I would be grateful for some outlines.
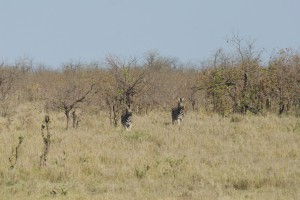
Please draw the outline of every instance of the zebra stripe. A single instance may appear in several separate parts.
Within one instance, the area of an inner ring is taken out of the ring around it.
[[[121,118],[121,122],[124,128],[128,131],[131,129],[132,125],[132,113],[129,105],[126,109],[125,113],[122,114]]]
[[[172,109],[172,124],[176,123],[175,122],[176,120],[179,125],[181,125],[179,124],[183,121],[184,115],[184,108],[185,110],[183,103],[183,99],[181,98],[179,98],[178,102],[178,106],[173,108]]]

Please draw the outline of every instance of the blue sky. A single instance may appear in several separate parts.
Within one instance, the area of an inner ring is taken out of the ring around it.
[[[300,0],[294,0],[152,0],[10,0],[0,0],[0,59],[8,62],[12,62],[21,57],[28,57],[33,59],[35,63],[43,63],[55,67],[60,67],[62,63],[72,60],[79,60],[86,62],[103,60],[106,55],[111,54],[123,57],[135,56],[140,58],[148,51],[158,51],[161,55],[174,57],[183,62],[197,62],[209,58],[217,48],[227,48],[226,37],[230,37],[233,33],[237,33],[242,38],[256,41],[256,47],[260,49],[265,48],[265,57],[269,56],[276,50],[289,47],[299,51],[300,44]]]

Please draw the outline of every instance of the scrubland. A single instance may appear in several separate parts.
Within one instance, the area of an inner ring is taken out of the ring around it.
[[[190,111],[185,115],[184,123],[180,126],[171,124],[170,113],[161,111],[152,111],[147,115],[134,115],[132,131],[127,132],[121,127],[114,128],[110,123],[107,113],[101,112],[81,113],[79,127],[74,129],[65,130],[65,116],[60,112],[49,112],[50,120],[51,144],[46,166],[40,169],[39,160],[43,150],[43,142],[41,134],[41,125],[45,114],[41,106],[31,103],[25,103],[17,106],[17,113],[8,127],[6,118],[0,118],[0,199],[142,199],[300,199],[300,119],[292,116],[283,116],[279,117],[273,114],[261,116],[245,115],[232,115],[225,117],[200,111]],[[12,150],[17,146],[19,136],[25,138],[20,146],[16,166],[11,170],[9,159],[12,155]]]
[[[74,200],[97,199],[113,200],[118,199],[196,199],[300,199],[300,52],[289,48],[281,49],[264,62],[261,55],[262,50],[256,49],[253,42],[241,39],[238,35],[233,35],[232,39],[226,40],[232,50],[219,49],[209,58],[200,63],[183,63],[176,58],[160,55],[157,51],[147,52],[141,58],[133,57],[125,58],[108,54],[104,60],[85,62],[71,60],[54,69],[44,64],[39,64],[28,58],[20,58],[13,63],[0,61],[0,199],[70,199]],[[177,106],[180,98],[187,112],[183,124],[180,126],[171,124],[171,108]],[[133,129],[128,132],[120,126],[120,118],[127,107],[133,108]],[[50,124],[43,122],[45,115],[50,115]],[[76,119],[79,119],[79,127],[75,129],[71,126],[76,124]]]

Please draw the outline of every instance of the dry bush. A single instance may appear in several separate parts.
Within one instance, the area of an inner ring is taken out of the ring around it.
[[[245,46],[240,38],[234,38],[231,40],[236,50],[235,54],[228,54],[221,49],[216,51],[212,59],[205,63],[203,70],[200,74],[198,83],[195,86],[195,88],[205,93],[206,107],[211,108],[211,111],[223,115],[227,115],[233,113],[240,113],[245,114],[248,112],[255,114],[263,114],[270,112],[281,114],[286,114],[290,113],[294,114],[299,107],[299,74],[300,70],[299,53],[293,51],[289,49],[280,50],[270,61],[267,66],[262,66],[260,58],[260,52],[254,49],[253,43],[246,43]]]

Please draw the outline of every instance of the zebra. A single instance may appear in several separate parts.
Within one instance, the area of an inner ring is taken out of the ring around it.
[[[121,122],[124,128],[128,131],[131,129],[132,125],[132,114],[131,107],[129,104],[126,108],[125,112],[122,114],[121,118]]]
[[[179,125],[180,125],[180,124],[183,120],[184,116],[185,108],[183,104],[183,98],[179,98],[178,101],[178,106],[173,108],[172,109],[172,124],[176,124],[175,123],[176,120]]]

